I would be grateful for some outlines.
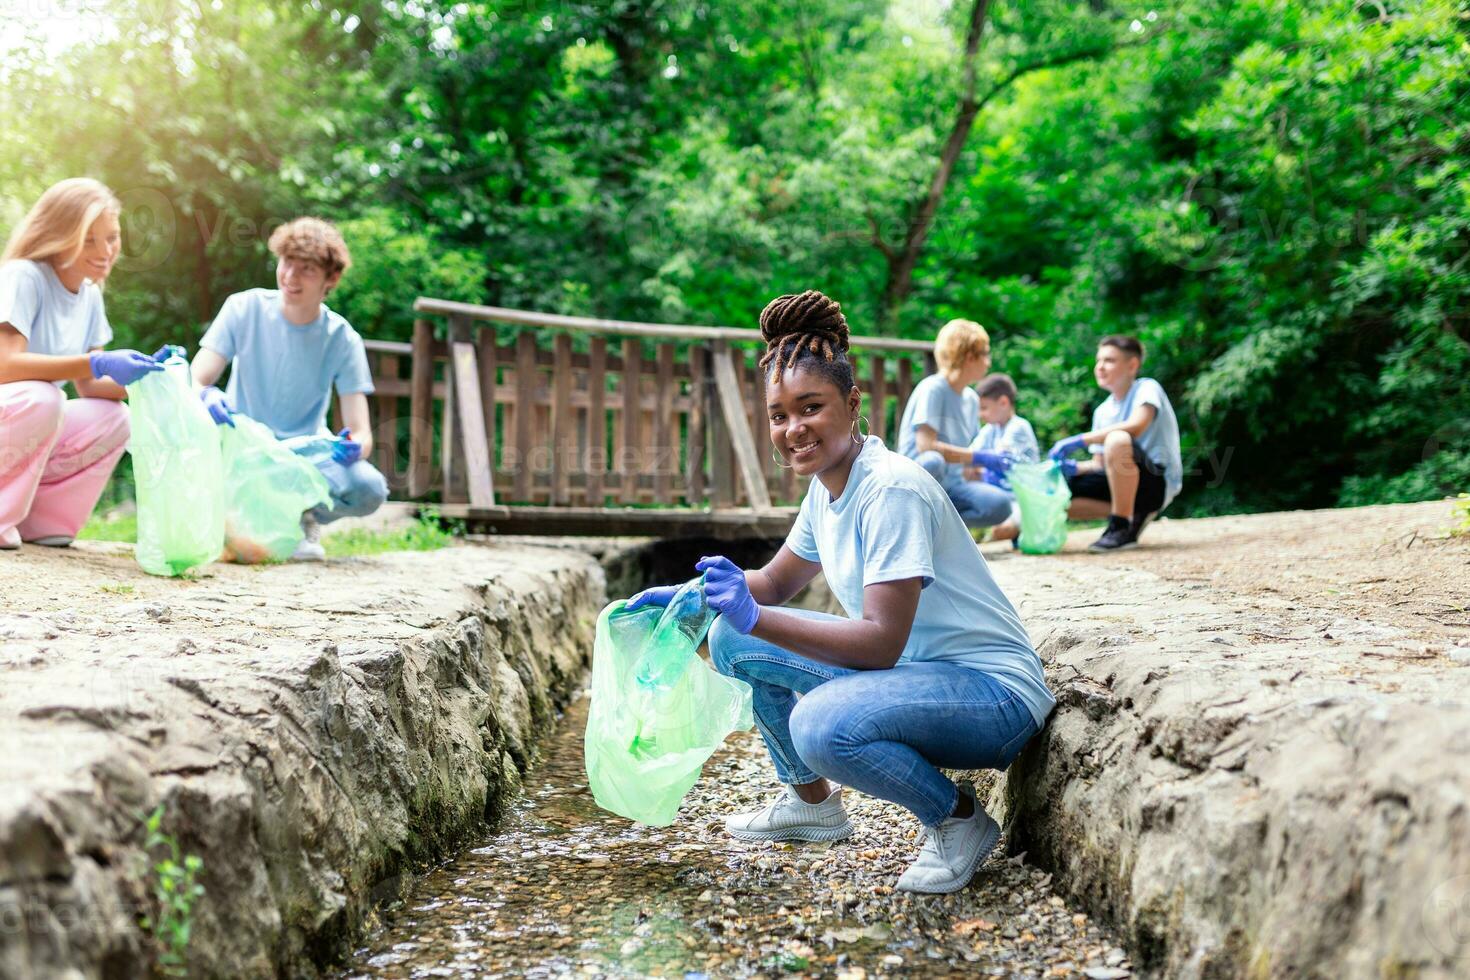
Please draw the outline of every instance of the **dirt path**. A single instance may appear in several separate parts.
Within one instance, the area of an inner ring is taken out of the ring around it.
[[[1218,594],[1247,598],[1274,612],[1307,611],[1369,621],[1406,632],[1438,652],[1470,642],[1470,537],[1445,538],[1451,519],[1451,504],[1443,501],[1420,504],[1247,515],[1154,523],[1137,549],[1108,557],[1085,552],[1097,531],[1074,532],[1062,556],[1067,561],[1098,563],[1110,568],[1139,568],[1175,583],[1205,585]],[[1009,547],[986,545],[984,550],[991,561],[1008,559]]]

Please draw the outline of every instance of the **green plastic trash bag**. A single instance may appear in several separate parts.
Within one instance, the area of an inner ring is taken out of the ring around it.
[[[132,456],[137,498],[137,542],[135,552],[139,564],[150,574],[174,576],[218,558],[223,545],[225,504],[220,441],[217,428],[192,387],[188,365],[181,348],[172,346],[163,371],[150,374],[128,388],[132,432],[128,448]]]
[[[330,486],[318,468],[277,439],[268,427],[246,415],[234,414],[234,426],[220,426],[226,493],[225,542],[227,557],[237,562],[251,564],[264,561],[288,559],[302,539],[301,516],[304,511],[330,501]]]
[[[1058,465],[1053,460],[1041,463],[1018,463],[1009,470],[1008,477],[1021,511],[1020,551],[1030,554],[1050,554],[1061,550],[1067,538],[1067,513],[1072,495]]]
[[[704,763],[732,731],[752,728],[751,691],[746,683],[719,674],[696,653],[715,615],[705,601],[702,578],[685,584],[667,607],[647,606],[628,612],[622,599],[609,604],[599,616],[594,649],[591,703],[585,736],[585,761],[589,785],[599,806],[626,818],[655,826],[671,825],[683,798],[698,778]]]

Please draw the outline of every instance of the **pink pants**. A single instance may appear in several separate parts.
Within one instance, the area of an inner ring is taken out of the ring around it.
[[[14,546],[21,540],[29,541],[54,536],[73,538],[88,518],[125,447],[130,432],[127,406],[117,401],[92,398],[67,399],[57,386],[37,380],[0,384],[0,545]]]

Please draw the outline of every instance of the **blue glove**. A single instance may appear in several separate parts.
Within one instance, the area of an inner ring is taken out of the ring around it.
[[[669,604],[681,586],[662,586],[649,588],[634,595],[625,605],[625,611],[631,611],[646,605],[663,607]]]
[[[992,452],[983,450],[977,450],[972,453],[972,464],[984,467],[988,472],[993,471],[999,474],[1003,474],[1009,470],[1016,460],[1008,454]]]
[[[985,483],[1004,490],[1010,489],[1003,473],[995,469],[985,468],[982,472],[982,479]]]
[[[234,427],[232,417],[233,411],[224,392],[214,386],[204,387],[200,392],[200,399],[214,422],[218,425],[227,425]]]
[[[335,462],[348,467],[362,458],[362,444],[351,439],[351,428],[344,428],[337,436],[338,442],[333,446],[332,457]]]
[[[1078,466],[1078,461],[1065,458],[1056,461],[1059,469],[1064,478],[1069,481],[1076,477]]]
[[[93,377],[99,379],[105,376],[124,386],[130,385],[150,373],[164,369],[163,364],[151,357],[135,350],[124,349],[112,351],[95,351],[90,356],[90,366]]]
[[[696,565],[696,570],[705,573],[704,583],[706,599],[710,607],[725,617],[726,621],[741,634],[749,634],[756,624],[759,614],[759,607],[749,590],[744,571],[724,556],[703,557]]]
[[[1085,447],[1084,436],[1080,434],[1067,437],[1057,441],[1049,452],[1049,457],[1054,460],[1059,460]]]

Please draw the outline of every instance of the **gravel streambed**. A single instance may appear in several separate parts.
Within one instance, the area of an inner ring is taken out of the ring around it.
[[[951,896],[914,896],[894,891],[893,883],[917,852],[918,823],[902,809],[848,790],[846,801],[858,833],[834,845],[749,843],[730,839],[721,828],[723,814],[762,806],[776,784],[757,734],[737,733],[709,763],[672,828],[645,828],[598,809],[586,786],[581,747],[588,700],[576,700],[543,750],[546,762],[525,779],[526,796],[485,840],[425,876],[349,964],[342,978],[506,977],[766,977],[994,976],[1120,978],[1131,976],[1129,960],[1113,932],[1070,906],[1050,888],[1050,876],[998,848],[965,891]]]

